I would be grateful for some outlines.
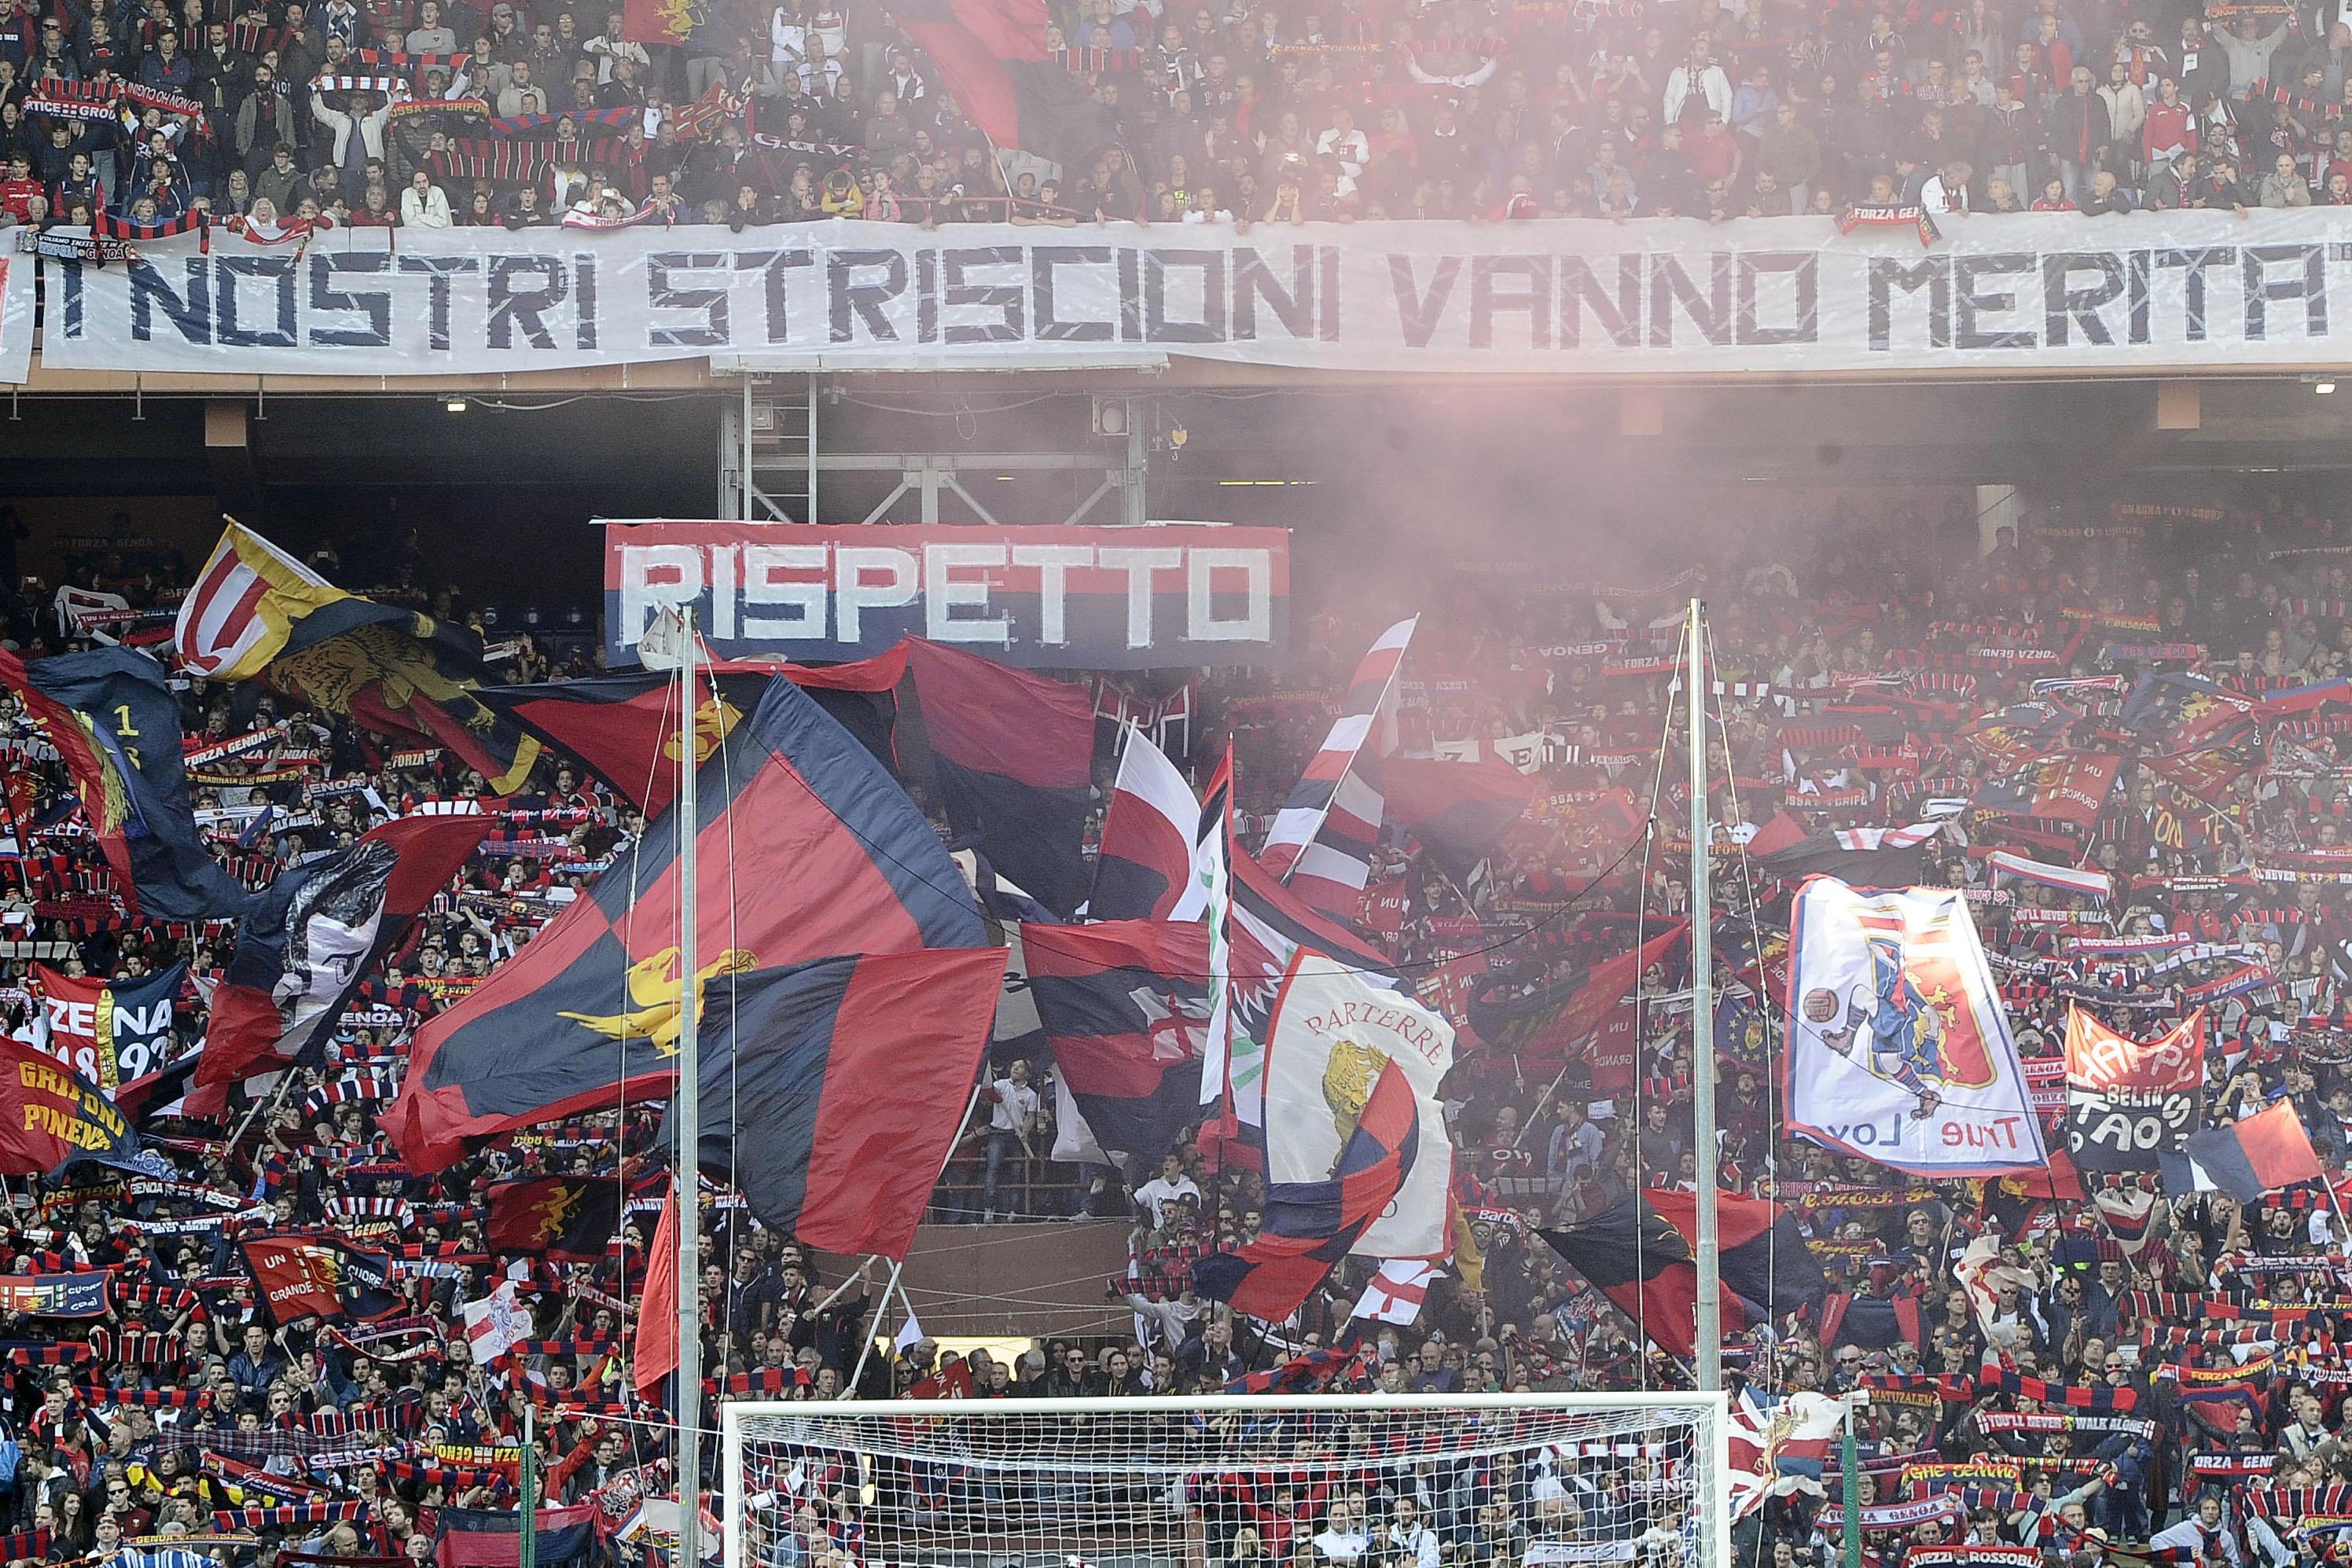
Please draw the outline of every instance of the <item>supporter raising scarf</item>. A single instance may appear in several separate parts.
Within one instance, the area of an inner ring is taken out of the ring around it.
[[[1984,1176],[2042,1170],[2048,1157],[2009,1026],[1966,903],[1957,890],[1919,888],[1866,893],[1819,876],[1798,891],[1791,912],[1790,1013],[1785,1020],[1785,1111],[1792,1129],[1830,1147],[1919,1176]]]
[[[185,669],[201,677],[232,682],[264,677],[278,690],[383,735],[446,746],[483,774],[495,794],[511,794],[528,779],[540,754],[540,744],[481,705],[471,693],[481,685],[482,643],[472,632],[420,612],[386,605],[339,590],[265,539],[232,520],[178,612],[173,649]]]

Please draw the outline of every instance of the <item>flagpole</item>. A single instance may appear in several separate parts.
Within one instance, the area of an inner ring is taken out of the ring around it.
[[[677,823],[679,1021],[677,1088],[672,1106],[677,1142],[673,1162],[673,1196],[677,1217],[677,1444],[679,1494],[677,1568],[697,1568],[700,1559],[699,1492],[701,1374],[698,1238],[698,1028],[697,856],[698,828],[696,780],[698,756],[697,637],[691,608],[680,609],[679,780],[674,801]]]
[[[905,1259],[895,1259],[874,1319],[845,1392],[845,1397],[860,1397],[857,1392],[860,1377],[884,1322],[891,1296],[895,1292],[902,1296],[911,1315],[913,1303],[901,1284]],[[983,1092],[990,1081],[984,1070],[972,1088],[948,1153],[933,1180],[934,1188],[943,1179]]]
[[[1706,788],[1706,693],[1702,601],[1693,598],[1690,606],[1689,663],[1685,695],[1689,716],[1689,768],[1691,800],[1691,924],[1694,1021],[1693,1079],[1694,1137],[1696,1158],[1696,1383],[1702,1393],[1722,1389],[1722,1346],[1717,1189],[1717,1133],[1709,871],[1709,807]]]

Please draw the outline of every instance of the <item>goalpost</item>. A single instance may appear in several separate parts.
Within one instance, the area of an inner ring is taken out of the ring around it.
[[[912,1402],[730,1402],[721,1405],[724,1568],[1530,1568],[1619,1562],[1638,1568],[1726,1568],[1729,1559],[1726,1402],[1718,1393],[1562,1395],[1349,1395]]]

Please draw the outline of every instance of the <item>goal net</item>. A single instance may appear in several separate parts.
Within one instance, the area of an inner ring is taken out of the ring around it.
[[[1719,1395],[1384,1396],[1377,1395],[918,1402],[731,1402],[721,1406],[725,1568],[1546,1568],[1549,1564],[1627,1563],[1641,1568],[1723,1568],[1728,1560],[1724,1402]]]

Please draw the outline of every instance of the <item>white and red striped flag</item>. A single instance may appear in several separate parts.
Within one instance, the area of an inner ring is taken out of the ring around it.
[[[1281,879],[1311,908],[1351,916],[1366,883],[1385,807],[1378,760],[1394,749],[1393,693],[1398,672],[1417,624],[1416,616],[1396,623],[1378,637],[1356,669],[1341,711],[1275,820],[1258,856],[1260,863]]]

